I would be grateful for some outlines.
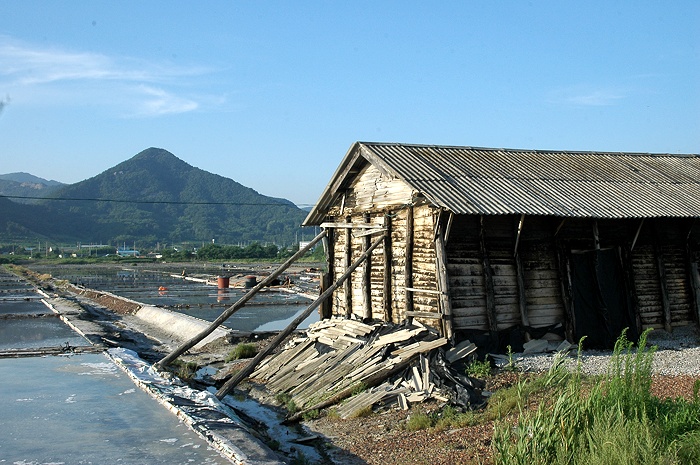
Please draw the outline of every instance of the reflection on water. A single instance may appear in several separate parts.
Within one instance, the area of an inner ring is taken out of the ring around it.
[[[72,283],[122,296],[143,303],[162,307],[212,322],[228,307],[240,299],[246,290],[238,288],[219,289],[215,286],[183,279],[180,275],[182,270],[168,269],[156,270],[126,269],[116,266],[61,265],[63,266],[42,266],[32,267],[36,271],[50,274],[56,278],[68,280]],[[231,329],[243,331],[274,331],[284,329],[286,325],[304,311],[311,302],[308,298],[286,292],[264,289],[226,321],[225,325]],[[318,320],[318,312],[313,312],[298,328],[305,329],[310,324]]]

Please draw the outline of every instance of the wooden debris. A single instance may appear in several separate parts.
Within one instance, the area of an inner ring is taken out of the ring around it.
[[[468,340],[463,341],[453,348],[446,351],[446,358],[449,363],[453,363],[458,360],[459,360],[468,356],[477,350],[476,345]]]
[[[395,404],[403,408],[411,402],[419,402],[431,397],[440,397],[434,384],[430,382],[429,352],[448,343],[447,339],[438,336],[423,325],[415,324],[407,327],[382,324],[369,325],[349,318],[330,318],[310,325],[306,338],[296,338],[280,352],[265,359],[251,377],[265,382],[268,389],[274,392],[288,394],[300,410],[287,421],[296,421],[305,412],[334,405],[352,396],[352,398],[337,408],[341,418],[348,418],[367,408],[380,404],[388,405]],[[397,377],[401,372],[405,373],[393,381],[387,381],[391,377]]]

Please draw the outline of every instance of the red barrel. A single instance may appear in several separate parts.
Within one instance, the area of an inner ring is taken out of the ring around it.
[[[249,275],[245,277],[245,288],[254,288],[257,283],[257,277],[253,275]]]
[[[224,289],[229,288],[230,277],[226,276],[219,276],[217,280],[219,290],[220,289]]]

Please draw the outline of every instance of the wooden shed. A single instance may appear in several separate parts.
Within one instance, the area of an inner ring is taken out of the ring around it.
[[[327,233],[328,272],[326,286],[336,281],[369,247],[375,247],[370,256],[333,293],[322,310],[324,318],[337,315],[396,322],[412,318],[435,328],[455,342],[477,333],[493,337],[515,331],[527,337],[577,341],[586,334],[588,347],[609,347],[625,327],[633,338],[647,327],[667,329],[698,323],[700,312],[700,224],[700,155],[547,151],[356,142],[349,149],[304,225],[323,227]]]

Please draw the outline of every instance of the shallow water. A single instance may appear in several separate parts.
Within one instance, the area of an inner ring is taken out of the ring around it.
[[[17,349],[33,349],[43,347],[56,347],[69,345],[73,347],[90,345],[88,341],[76,333],[56,316],[47,318],[34,318],[6,319],[0,320],[0,350]]]
[[[174,415],[165,409],[139,388],[108,358],[101,354],[84,354],[76,356],[57,356],[14,359],[0,359],[0,377],[2,384],[0,391],[0,463],[40,464],[45,463],[60,463],[191,464],[221,464],[230,463]]]
[[[208,321],[213,321],[228,307],[232,305],[244,295],[245,290],[239,288],[219,289],[212,285],[183,279],[175,269],[152,270],[118,266],[61,265],[32,267],[36,271],[50,274],[56,278],[63,279],[86,287],[111,293],[143,303],[163,307]],[[295,318],[304,311],[311,302],[308,298],[290,293],[265,289],[257,295],[224,323],[228,328],[243,331],[278,331],[284,329]],[[314,312],[298,327],[302,329],[308,328],[309,324],[318,321],[318,312]],[[216,268],[210,270],[214,276]]]

